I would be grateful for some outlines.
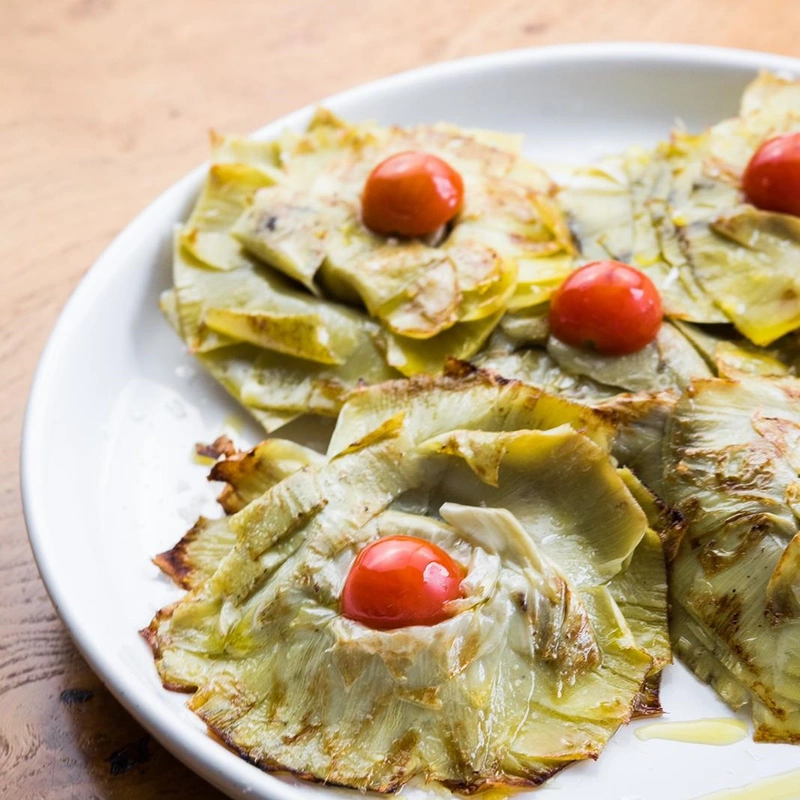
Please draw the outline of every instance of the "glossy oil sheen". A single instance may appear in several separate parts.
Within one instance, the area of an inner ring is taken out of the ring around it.
[[[638,727],[635,732],[637,738],[641,741],[647,741],[657,739],[704,745],[731,745],[743,740],[748,734],[748,725],[740,720],[725,718],[685,721],[665,722],[658,722]]]
[[[693,800],[798,800],[800,796],[800,770],[761,779],[740,787],[704,795]]]

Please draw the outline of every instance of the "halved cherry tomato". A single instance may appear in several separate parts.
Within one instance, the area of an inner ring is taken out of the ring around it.
[[[419,237],[432,234],[456,216],[462,207],[464,191],[463,181],[459,173],[443,160],[433,155],[419,152],[405,152],[391,156],[376,166],[368,177],[362,195],[362,216],[364,224],[373,232],[383,235],[397,235],[409,237]]]
[[[800,132],[775,137],[762,144],[752,157],[746,168],[742,180],[743,188],[748,202],[761,209],[800,216]]]
[[[462,596],[460,586],[465,574],[464,569],[447,553],[438,546],[420,538],[409,536],[387,536],[367,546],[356,558],[345,581],[341,599],[341,614],[374,629],[385,630],[414,625],[433,625],[450,617],[445,604]]]
[[[570,274],[552,297],[549,315],[550,328],[554,336],[572,346],[592,348],[604,354],[622,355],[638,351],[654,340],[662,323],[662,306],[658,290],[645,274],[626,264],[614,261],[599,261],[586,265]]]

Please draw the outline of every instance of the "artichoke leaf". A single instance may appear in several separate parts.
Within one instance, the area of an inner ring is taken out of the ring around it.
[[[622,393],[619,388],[602,384],[588,377],[566,371],[543,350],[527,349],[509,353],[487,350],[474,359],[475,365],[508,379],[512,379],[596,410],[616,428],[612,446],[612,453],[622,465],[630,467],[656,492],[663,493],[663,472],[661,452],[667,421],[676,401],[673,391],[654,393]],[[590,353],[583,358],[592,358]]]
[[[767,586],[767,596],[766,613],[769,619],[775,624],[781,624],[789,620],[800,619],[800,532],[791,539],[779,559]],[[800,490],[799,482],[794,491]]]
[[[666,198],[671,188],[665,174],[669,167],[661,162],[659,153],[651,154],[633,149],[623,155],[607,159],[596,166],[577,170],[559,197],[566,209],[583,259],[589,261],[612,259],[630,264],[645,273],[659,289],[666,316],[708,323],[724,321],[725,317],[715,306],[698,285],[680,246],[677,232],[666,206]]]
[[[546,344],[549,334],[549,304],[542,303],[517,311],[509,311],[500,319],[499,328],[514,347],[533,346],[540,346]]]
[[[491,463],[489,437],[483,432],[467,431],[449,434],[448,441],[434,440],[427,446],[431,451],[451,460],[453,456],[463,460],[466,468],[459,470],[452,466],[445,471],[442,484],[434,490],[431,501],[435,504],[439,497],[450,502],[506,508],[514,514],[535,542],[545,546],[575,587],[605,582],[620,572],[645,534],[648,520],[609,460],[606,451],[569,427],[565,426],[543,431],[523,430],[497,436],[500,463],[498,486],[486,483],[480,474],[480,462]],[[580,467],[581,483],[576,485],[570,477]],[[567,490],[571,483],[580,494],[580,502]]]
[[[210,135],[213,164],[242,164],[252,169],[258,170],[270,179],[271,183],[275,183],[279,178],[280,157],[277,142],[271,141],[266,141],[234,135],[224,135],[212,130]]]
[[[300,283],[314,294],[319,294],[314,278],[325,257],[324,240],[327,226],[335,227],[339,214],[334,204],[324,204],[279,185],[262,190],[256,195],[254,203],[245,210],[232,228],[232,234],[248,252]]]
[[[689,665],[709,677],[725,699],[750,695],[759,740],[800,741],[800,694],[798,686],[796,639],[798,627],[795,581],[797,557],[798,520],[794,500],[800,487],[796,452],[800,434],[800,383],[794,379],[747,378],[697,381],[681,399],[672,420],[665,455],[665,483],[668,499],[688,518],[689,528],[672,566],[671,602],[682,609],[679,652],[686,653],[685,642],[699,642],[708,654],[694,657]],[[738,693],[732,689],[728,674],[743,687]],[[713,661],[719,661],[723,669],[714,670]]]
[[[263,351],[258,356],[242,387],[242,398],[250,407],[285,413],[313,413],[328,416],[335,416],[351,392],[364,385],[375,384],[400,377],[399,373],[387,365],[372,336],[368,335],[344,364],[331,366],[292,357],[280,353]]]
[[[624,394],[594,404],[594,408],[607,416],[617,426],[611,452],[621,465],[629,468],[654,492],[660,497],[666,497],[664,484],[663,451],[670,419],[678,400],[672,392],[655,394],[646,393],[636,394]]]
[[[248,451],[238,451],[213,464],[208,480],[223,482],[225,486],[218,500],[226,514],[236,513],[288,476],[305,467],[320,467],[326,458],[314,450],[287,439],[270,438],[263,441]]]
[[[255,365],[260,352],[255,346],[247,344],[239,344],[217,349],[207,353],[196,353],[198,359],[207,372],[226,389],[232,397],[239,401],[262,426],[268,434],[297,418],[298,413],[294,411],[271,411],[251,406],[244,402],[242,394],[243,387]]]
[[[674,389],[682,389],[695,377],[710,377],[711,373],[705,362],[688,341],[670,323],[663,323],[655,340],[637,352],[620,356],[603,355],[591,349],[572,347],[551,336],[547,348],[548,354],[567,372],[577,376],[585,376],[605,385],[615,386],[630,392],[658,392]]]
[[[518,270],[516,260],[502,258],[489,248],[473,247],[460,247],[453,245],[448,252],[448,258],[454,266],[461,298],[461,305],[458,311],[459,319],[464,322],[476,321],[491,316],[507,307],[517,287]]]
[[[196,523],[173,548],[157,555],[152,561],[179,586],[186,589],[193,589],[212,575],[223,558],[233,549],[237,541],[236,533],[230,529],[227,518],[211,520],[201,516]]]
[[[619,388],[601,384],[591,379],[565,371],[545,350],[532,348],[509,353],[488,349],[478,355],[472,362],[479,368],[493,371],[505,378],[512,379],[574,401],[591,405],[619,395]]]
[[[405,376],[441,373],[450,358],[468,360],[478,352],[491,334],[503,313],[501,310],[488,317],[471,322],[461,322],[442,332],[432,339],[421,340],[386,332],[386,361]]]
[[[569,424],[603,447],[608,447],[613,436],[613,424],[603,415],[562,398],[545,393],[516,381],[510,381],[460,362],[450,361],[443,376],[421,376],[407,380],[387,382],[379,386],[365,388],[353,393],[339,415],[328,449],[329,455],[339,452],[352,442],[359,441],[371,430],[399,413],[404,413],[408,429],[416,442],[422,442],[453,430],[466,429],[481,431],[510,431],[522,429],[549,429]]]
[[[665,463],[666,499],[679,508],[690,506],[694,539],[701,541],[714,534],[724,519],[756,519],[764,513],[781,519],[789,531],[796,525],[796,518],[787,500],[797,479],[797,465],[794,453],[800,420],[798,404],[798,382],[793,379],[760,379],[747,377],[738,381],[714,379],[695,382],[679,403],[669,426]]]
[[[310,296],[295,289],[279,275],[249,260],[244,268],[224,272],[207,268],[184,251],[176,237],[176,250],[173,265],[177,305],[182,335],[190,349],[196,352],[204,352],[238,341],[246,341],[261,347],[327,364],[341,364],[354,352],[362,338],[368,336],[365,317],[357,312]]]
[[[554,188],[545,174],[521,158],[516,142],[513,150],[504,151],[500,143],[517,140],[476,134],[447,125],[419,126],[411,129],[385,128],[372,124],[350,126],[322,111],[304,135],[289,135],[279,148],[283,174],[277,185],[259,192],[254,206],[246,211],[236,226],[236,235],[251,252],[316,292],[321,285],[349,303],[357,298],[396,334],[410,338],[431,338],[457,324],[490,317],[510,301],[516,287],[516,264],[521,258],[546,261],[552,255],[573,252],[569,232],[558,207],[549,196]],[[462,174],[465,184],[465,205],[441,243],[433,247],[419,240],[387,239],[367,231],[360,218],[360,195],[371,168],[392,153],[419,149],[442,157]],[[476,281],[475,266],[480,266],[483,275]]]
[[[499,555],[503,562],[515,565],[528,581],[525,602],[530,618],[534,655],[547,662],[552,662],[560,681],[572,686],[581,674],[600,664],[601,655],[586,609],[578,594],[573,593],[568,580],[558,567],[537,545],[510,511],[504,508],[484,508],[445,502],[439,510],[442,519],[451,525],[471,544],[481,547],[489,553]]]
[[[708,223],[698,222],[686,227],[683,232],[698,279],[738,329],[756,345],[769,345],[785,334],[800,327],[800,221],[791,216],[758,210],[751,206],[740,206],[724,211]]]
[[[789,377],[793,370],[792,364],[797,358],[797,344],[788,339],[768,348],[759,347],[730,330],[709,328],[676,321],[675,325],[704,358],[714,374],[719,377],[734,379],[751,375],[769,377]]]
[[[222,270],[236,269],[241,266],[244,258],[238,242],[231,237],[231,229],[243,210],[261,188],[272,185],[275,179],[258,169],[245,163],[214,163],[210,168],[206,182],[182,233],[181,242],[189,253],[207,266]]]

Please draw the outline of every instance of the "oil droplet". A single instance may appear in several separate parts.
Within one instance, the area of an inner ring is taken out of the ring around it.
[[[494,786],[480,792],[480,793],[474,796],[482,800],[508,800],[524,790],[518,787],[512,787]]]
[[[243,419],[235,414],[230,414],[224,419],[222,427],[228,429],[237,434],[242,434],[246,424]]]
[[[795,771],[759,780],[738,788],[727,789],[700,797],[694,800],[797,800],[800,796],[800,771]]]
[[[690,721],[660,722],[637,728],[635,734],[639,740],[646,741],[653,739],[658,739],[708,745],[729,745],[740,741],[747,736],[748,730],[746,723],[734,719],[722,718],[720,719],[705,719]]]

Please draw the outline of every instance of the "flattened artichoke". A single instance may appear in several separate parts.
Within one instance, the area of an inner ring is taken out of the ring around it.
[[[650,152],[634,149],[594,167],[577,171],[572,183],[561,195],[582,255],[588,259],[612,258],[630,263],[648,274],[660,290],[668,317],[701,323],[732,322],[744,336],[757,345],[767,345],[800,326],[800,232],[794,218],[745,206],[739,179],[750,157],[764,140],[779,133],[800,130],[800,84],[764,73],[745,90],[739,117],[721,122],[698,136],[677,130],[670,140]]]
[[[663,162],[658,152],[651,154],[634,149],[622,156],[610,157],[591,167],[575,170],[573,178],[558,197],[569,218],[579,251],[586,261],[613,259],[635,266],[647,274],[659,290],[667,317],[701,322],[722,322],[727,319],[699,286],[681,246],[675,224],[667,204],[672,178],[670,169]]]
[[[259,191],[232,231],[247,250],[317,293],[324,291],[347,302],[358,301],[394,335],[412,339],[430,339],[458,324],[490,318],[506,308],[518,286],[518,264],[524,260],[527,284],[552,282],[552,268],[546,264],[551,256],[567,257],[572,253],[569,233],[558,209],[548,197],[555,190],[545,175],[519,156],[519,142],[512,137],[460,130],[448,125],[420,126],[408,129],[346,124],[321,110],[303,136],[286,136],[280,149],[281,172],[277,185]],[[465,206],[440,245],[432,246],[420,240],[402,241],[375,236],[360,221],[360,193],[371,169],[390,154],[418,149],[442,157],[462,174],[465,184]],[[473,355],[462,346],[461,356]]]
[[[305,134],[286,133],[271,143],[212,135],[212,167],[187,224],[176,230],[173,260],[173,289],[163,297],[162,308],[189,348],[270,431],[301,412],[335,415],[353,388],[406,375],[441,372],[449,357],[470,358],[481,349],[507,310],[543,302],[572,266],[573,247],[565,220],[552,196],[556,189],[544,173],[520,156],[520,137],[484,131],[466,131],[444,124],[406,129],[347,124],[325,111],[318,111]],[[466,189],[464,208],[446,230],[425,240],[400,240],[373,235],[360,221],[360,194],[371,168],[389,154],[416,148],[442,156],[461,173]]]
[[[219,462],[214,477],[229,481],[225,505],[233,514],[193,532],[158,562],[192,591],[181,601],[158,614],[147,631],[164,685],[194,692],[189,704],[226,743],[265,769],[283,769],[324,782],[387,792],[416,776],[468,792],[492,785],[537,785],[572,761],[597,757],[618,726],[647,708],[649,693],[670,656],[666,625],[666,582],[661,541],[649,526],[649,495],[630,473],[615,468],[608,456],[609,424],[602,415],[527,387],[463,368],[464,374],[396,382],[361,391],[345,406],[328,458],[271,439],[251,453]],[[354,556],[377,537],[408,533],[435,542],[468,568],[461,599],[454,601],[451,618],[435,625],[374,631],[339,615],[339,595]],[[211,572],[212,551],[220,561]]]
[[[751,701],[757,740],[800,743],[800,666],[800,573],[798,565],[800,475],[800,380],[750,378],[698,381],[685,392],[672,419],[664,466],[666,498],[688,518],[689,528],[672,566],[670,591],[673,607],[673,635],[676,652],[735,709]]]

